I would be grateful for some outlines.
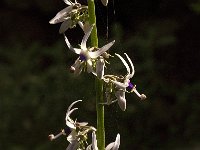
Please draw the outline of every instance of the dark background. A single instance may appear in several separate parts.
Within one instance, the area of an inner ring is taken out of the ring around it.
[[[134,62],[136,72],[132,81],[137,85],[137,89],[148,96],[147,101],[140,101],[135,94],[127,94],[127,108],[126,112],[122,112],[116,103],[105,108],[106,114],[105,118],[106,128],[106,144],[114,141],[117,133],[121,133],[121,142],[120,149],[125,150],[169,150],[196,150],[200,149],[200,96],[199,91],[200,87],[199,74],[200,24],[200,1],[186,0],[109,0],[108,10],[98,0],[96,7],[98,32],[100,37],[99,44],[101,46],[114,39],[116,40],[115,44],[110,51],[111,54],[117,53],[122,54],[126,52]],[[59,25],[51,25],[47,22],[56,15],[55,14],[66,6],[62,0],[34,0],[30,1],[22,0],[1,0],[0,5],[0,34],[1,38],[0,43],[0,150],[47,150],[54,149],[61,150],[66,148],[68,143],[64,137],[52,142],[48,140],[49,133],[58,133],[61,128],[65,127],[65,113],[70,103],[78,99],[83,99],[84,101],[76,105],[80,109],[73,114],[73,118],[78,118],[78,121],[88,121],[90,125],[95,126],[95,101],[94,80],[93,76],[84,73],[77,77],[75,77],[69,72],[69,68],[73,63],[77,56],[68,50],[64,41],[63,36],[58,33]],[[66,33],[70,40],[80,44],[83,35],[82,31],[78,28],[70,30]],[[117,73],[126,73],[124,68],[119,61],[113,58],[107,70]],[[106,33],[106,29],[108,23],[109,33],[107,37]],[[81,2],[85,4],[86,0]]]

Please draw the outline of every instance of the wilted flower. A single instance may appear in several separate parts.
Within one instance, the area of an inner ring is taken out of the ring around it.
[[[77,150],[77,148],[85,146],[82,144],[85,142],[82,142],[87,140],[87,133],[90,131],[96,131],[96,129],[95,128],[91,126],[87,126],[88,123],[86,122],[78,122],[71,119],[70,116],[72,113],[73,112],[79,108],[75,108],[71,109],[73,105],[83,100],[78,100],[74,102],[68,107],[68,109],[66,115],[66,119],[65,117],[67,127],[69,128],[71,132],[67,137],[67,139],[70,143],[67,148],[67,150]],[[67,130],[66,129],[62,129],[60,133],[54,136],[55,135],[51,134],[49,136],[50,140],[53,140],[57,138],[62,135],[66,135]]]
[[[61,27],[60,25],[59,33],[63,33],[69,28],[73,28],[78,23],[82,28],[84,27],[80,25],[84,24],[81,22],[85,22],[88,18],[88,14],[87,11],[88,7],[83,5],[82,5],[75,0],[75,3],[74,3],[69,0],[64,0],[65,3],[69,6],[58,12],[54,18],[49,21],[50,24],[56,24],[62,22]]]
[[[105,75],[104,77],[104,81],[107,83],[111,83],[115,85],[114,92],[115,90],[115,95],[117,99],[118,100],[110,101],[109,102],[110,104],[116,101],[118,101],[118,103],[120,107],[124,112],[126,108],[126,105],[125,92],[129,92],[125,89],[128,88],[132,91],[130,92],[135,92],[142,100],[146,98],[147,97],[143,94],[139,94],[139,93],[136,89],[136,85],[133,85],[130,81],[130,80],[133,76],[135,72],[133,63],[132,62],[128,55],[125,53],[124,53],[128,60],[131,66],[131,71],[128,64],[123,57],[122,58],[119,54],[115,54],[122,62],[126,68],[127,70],[127,75],[123,76],[125,77],[120,77],[112,75]],[[111,91],[112,93],[112,90]]]
[[[113,142],[107,145],[105,149],[106,150],[118,150],[120,145],[120,135],[118,132],[115,142]],[[92,137],[92,144],[91,144],[85,149],[88,150],[98,150],[96,136],[95,132],[93,130]]]
[[[69,49],[73,52],[79,55],[78,59],[75,62],[71,67],[71,71],[72,71],[76,74],[80,74],[83,69],[83,68],[87,68],[87,72],[89,73],[91,72],[95,73],[94,69],[94,63],[97,59],[100,56],[104,53],[113,45],[115,41],[113,41],[104,46],[100,48],[96,48],[92,47],[93,48],[88,48],[86,47],[86,43],[90,35],[93,28],[93,26],[90,26],[88,30],[85,34],[83,38],[81,43],[80,48],[73,48],[68,39],[64,34],[65,40],[65,41]]]

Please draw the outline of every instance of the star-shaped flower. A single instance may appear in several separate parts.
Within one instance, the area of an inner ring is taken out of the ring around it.
[[[129,92],[125,89],[129,88],[132,91],[130,92],[135,92],[142,100],[146,98],[147,97],[143,94],[139,94],[139,93],[136,89],[136,85],[133,85],[130,81],[130,79],[134,76],[135,70],[134,71],[134,66],[129,56],[125,53],[124,53],[130,64],[131,68],[131,70],[128,64],[123,57],[122,58],[119,54],[115,54],[122,62],[126,68],[127,72],[127,74],[123,77],[119,77],[112,75],[105,75],[104,77],[104,81],[108,83],[110,82],[115,85],[115,89],[114,89],[117,100],[113,101],[109,101],[109,105],[110,104],[114,102],[117,101],[121,109],[124,111],[126,110],[126,103],[125,92]]]
[[[113,45],[115,41],[113,41],[100,48],[96,48],[92,47],[93,48],[87,48],[86,45],[88,39],[90,35],[93,28],[93,26],[90,26],[84,36],[81,43],[80,48],[76,48],[72,47],[72,46],[69,41],[67,37],[64,34],[65,40],[65,41],[69,49],[73,52],[79,55],[78,59],[75,62],[71,67],[71,70],[76,74],[80,74],[84,67],[87,68],[87,72],[89,73],[92,72],[96,74],[94,70],[95,63],[98,57],[102,55],[104,53]]]
[[[63,33],[69,28],[73,28],[78,23],[81,27],[83,30],[83,23],[81,22],[85,22],[87,20],[88,16],[87,9],[89,8],[86,6],[82,5],[75,0],[75,3],[69,0],[64,0],[64,1],[68,6],[62,10],[58,12],[54,18],[49,21],[50,24],[56,24],[62,22],[61,27],[60,25],[59,33]]]
[[[73,112],[79,108],[73,108],[72,110],[73,105],[83,100],[78,100],[74,102],[73,102],[68,108],[65,119],[67,127],[70,129],[71,133],[67,136],[67,139],[70,143],[67,148],[67,150],[76,150],[80,147],[80,143],[84,143],[85,140],[86,142],[87,137],[87,133],[91,131],[96,131],[96,129],[95,128],[91,126],[87,126],[88,123],[86,122],[77,122],[77,121],[70,118],[70,116],[72,113]],[[66,135],[68,131],[67,132],[67,128],[66,129],[62,129],[60,133],[54,136],[55,135],[51,134],[49,136],[50,140],[54,140],[60,136],[62,135]]]

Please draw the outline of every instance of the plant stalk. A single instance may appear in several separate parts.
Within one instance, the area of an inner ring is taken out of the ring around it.
[[[105,136],[104,119],[104,105],[99,104],[102,103],[103,103],[103,81],[99,79],[96,76],[95,81],[96,99],[96,103],[97,121],[97,139],[98,149],[101,150],[105,150]],[[94,0],[88,0],[88,7],[89,19],[89,23],[94,25],[93,29],[91,33],[91,46],[94,47],[98,47],[98,38],[97,33],[96,20],[95,9],[95,5]]]

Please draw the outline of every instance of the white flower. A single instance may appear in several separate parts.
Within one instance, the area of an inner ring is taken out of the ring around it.
[[[124,112],[126,109],[126,103],[125,92],[129,92],[127,90],[128,87],[131,91],[131,92],[135,92],[137,96],[139,96],[141,99],[142,100],[146,98],[147,97],[143,94],[139,94],[139,93],[136,89],[136,85],[133,85],[130,81],[130,79],[134,76],[135,70],[134,71],[134,66],[129,56],[125,53],[124,53],[130,64],[130,67],[123,57],[122,58],[119,54],[115,54],[122,62],[126,68],[127,72],[127,74],[123,77],[119,77],[111,75],[105,75],[104,77],[104,81],[107,83],[111,82],[111,83],[115,85],[115,95],[117,99],[117,100],[112,101],[109,99],[106,104],[112,104],[114,102],[118,101],[119,106]],[[130,68],[131,66],[131,70]]]
[[[83,100],[78,100],[74,102],[68,107],[68,108],[65,119],[67,127],[70,129],[71,133],[67,136],[67,140],[68,140],[70,144],[68,146],[66,150],[77,150],[80,146],[81,148],[80,143],[85,143],[87,139],[87,135],[89,131],[96,131],[96,129],[95,128],[91,126],[87,126],[88,123],[86,122],[78,122],[73,120],[70,116],[72,113],[73,112],[79,108],[73,108],[72,110],[73,105]],[[49,136],[50,140],[54,140],[60,136],[62,135],[66,135],[67,133],[67,129],[62,129],[60,133],[54,136],[55,135],[51,134]]]
[[[105,6],[107,6],[108,2],[108,0],[101,0],[102,4]]]
[[[87,11],[88,7],[82,5],[75,0],[75,3],[74,3],[69,0],[64,0],[65,3],[69,6],[58,12],[54,18],[49,21],[50,24],[56,24],[62,22],[63,22],[60,27],[59,32],[60,33],[64,33],[68,28],[72,28],[73,27],[78,23],[79,23],[79,26],[81,21],[85,21],[86,20],[88,16]]]
[[[71,129],[71,133],[68,135],[67,139],[70,143],[74,141],[77,137],[78,133],[76,129],[77,129],[77,127],[81,128],[86,126],[88,123],[86,122],[82,122],[80,123],[75,121],[70,118],[71,113],[78,109],[79,108],[73,108],[71,111],[72,106],[77,103],[83,100],[78,100],[74,102],[68,107],[68,109],[66,115],[65,122],[66,120],[66,125]]]
[[[69,49],[73,52],[79,55],[79,57],[72,66],[71,69],[75,73],[81,73],[82,70],[84,66],[87,67],[87,71],[88,73],[93,72],[95,72],[93,68],[93,63],[98,57],[104,53],[113,45],[115,41],[113,41],[104,46],[100,48],[96,48],[92,47],[93,48],[87,48],[86,45],[88,39],[90,35],[93,28],[93,26],[90,26],[88,30],[87,28],[87,31],[84,36],[81,43],[80,48],[73,48],[68,39],[64,34],[65,40],[65,41]],[[86,61],[86,65],[85,63]]]

